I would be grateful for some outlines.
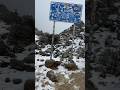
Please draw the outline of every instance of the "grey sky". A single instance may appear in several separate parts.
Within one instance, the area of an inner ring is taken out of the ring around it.
[[[49,21],[49,15],[50,1],[54,1],[63,2],[71,3],[82,4],[83,5],[82,20],[83,21],[85,22],[85,0],[35,0],[35,24],[36,28],[40,29],[38,30],[44,30],[42,31],[52,33],[52,29],[53,23],[52,21]],[[70,23],[56,22],[56,28],[55,32],[58,33],[59,33],[71,26],[73,24]]]

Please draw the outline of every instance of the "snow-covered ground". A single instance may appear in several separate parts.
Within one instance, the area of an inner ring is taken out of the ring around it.
[[[11,68],[11,59],[14,59],[12,58],[14,57],[6,56],[0,56],[0,90],[22,90],[24,89],[24,85],[27,79],[28,80],[34,79],[34,72],[28,72],[24,70],[25,71],[20,71],[14,68]],[[15,57],[14,58],[16,60],[21,61],[31,53],[34,52],[34,48],[33,50],[28,50],[34,46],[35,45],[29,45],[23,48],[25,49],[23,52],[19,53],[14,53]],[[2,39],[1,36],[5,36],[4,35],[9,33],[10,32],[7,28],[11,26],[6,24],[7,23],[1,22],[0,23],[0,40],[4,42],[6,46],[7,45],[8,45],[6,42],[8,38]],[[18,80],[16,81],[20,83],[16,84],[15,85],[14,80]],[[7,46],[11,48],[13,47],[11,46]],[[32,67],[34,65],[33,63]]]
[[[35,57],[35,71],[36,81],[35,86],[36,90],[58,90],[54,87],[56,87],[56,83],[51,81],[46,75],[48,71],[52,71],[50,70],[54,71],[55,74],[63,75],[65,79],[66,79],[70,82],[71,81],[70,76],[73,73],[78,73],[83,72],[81,73],[85,74],[84,70],[85,68],[85,58],[82,57],[78,58],[77,59],[76,53],[77,55],[76,50],[77,52],[78,48],[82,47],[80,48],[85,48],[85,44],[83,39],[77,38],[74,41],[74,46],[73,44],[74,51],[73,60],[76,65],[77,65],[78,69],[78,70],[73,71],[69,71],[69,70],[65,68],[63,64],[68,63],[68,61],[65,57],[64,60],[63,59],[62,64],[59,65],[57,69],[53,70],[49,68],[48,69],[45,65],[45,61],[50,59],[50,56],[43,56],[39,54],[36,54]],[[63,53],[64,52],[65,52],[71,48],[73,46],[71,45],[64,47],[62,46],[64,45],[60,45],[60,46],[56,48],[58,50]],[[45,47],[40,49],[42,50],[41,51],[45,52],[45,51],[52,46],[49,45],[45,45]],[[61,61],[61,57],[59,54],[59,56],[55,58],[54,56],[53,59],[53,60],[57,61]],[[35,35],[35,39],[36,41],[39,40],[39,36]],[[74,90],[76,90],[80,89],[79,87],[81,86],[73,86],[77,88],[77,89],[74,88]],[[39,53],[39,50],[37,49],[36,48],[35,52]],[[36,43],[39,47],[40,45],[39,46],[37,41]],[[61,82],[61,86],[63,84],[65,84]],[[79,44],[81,41],[81,45]],[[55,52],[56,51],[52,52],[55,53]],[[63,89],[66,90],[68,89]]]

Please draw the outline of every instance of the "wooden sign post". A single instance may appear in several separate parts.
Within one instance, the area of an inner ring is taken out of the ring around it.
[[[55,28],[55,20],[53,23],[53,31],[52,38],[51,51],[50,60],[52,60],[54,48],[54,40]]]

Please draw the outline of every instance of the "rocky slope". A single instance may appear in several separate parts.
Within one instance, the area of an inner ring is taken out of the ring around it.
[[[54,49],[53,56],[53,60],[50,60],[51,46],[52,45],[44,43],[40,43],[41,41],[41,37],[44,37],[41,35],[44,35],[43,32],[39,32],[39,34],[36,33],[35,37],[36,43],[36,47],[35,54],[36,52],[35,59],[35,66],[36,82],[36,86],[35,84],[36,90],[43,90],[41,89],[48,90],[46,89],[53,90],[85,90],[85,71],[84,73],[85,67],[85,51],[84,34],[84,27],[83,25],[80,29],[76,24],[76,28],[75,31],[76,31],[74,39],[74,43],[72,41],[72,27],[74,26],[71,26],[71,29],[68,29],[57,35],[55,36],[56,40],[54,43]],[[72,43],[73,43],[73,46],[74,50],[72,54],[72,50]],[[50,35],[47,36],[43,38],[46,38]],[[72,56],[73,54],[73,58]],[[46,39],[45,40],[46,42]]]
[[[34,82],[35,84],[34,77],[35,76],[34,73],[35,70],[34,65],[34,37],[32,37],[32,36],[34,32],[34,26],[32,26],[34,22],[33,21],[31,16],[25,16],[21,17],[16,13],[18,12],[12,12],[7,9],[4,5],[0,5],[0,90],[28,90],[27,88],[28,88],[32,87],[29,90],[34,90]],[[27,82],[30,81],[29,83]]]
[[[90,18],[91,9],[90,2],[91,2],[90,0],[86,0],[86,52],[86,72],[86,77],[88,81],[86,81],[86,89],[88,89],[89,90],[90,88],[96,90],[119,90],[120,86],[119,84],[120,82],[119,77],[120,79],[120,65],[119,67],[120,59],[120,55],[119,57],[120,51],[120,30],[119,32],[120,26],[119,28],[120,20],[120,8],[119,10],[120,5],[120,1],[118,0],[111,0],[113,1],[107,0],[96,0],[96,11],[94,12],[95,18],[94,24],[93,22]]]

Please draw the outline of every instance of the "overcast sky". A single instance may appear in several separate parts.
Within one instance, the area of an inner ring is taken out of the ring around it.
[[[83,5],[82,20],[83,21],[85,22],[85,0],[35,0],[35,25],[37,29],[38,27],[38,29],[43,31],[46,32],[52,33],[53,22],[51,21],[49,21],[49,15],[50,1],[65,2],[69,3],[82,4]],[[56,28],[55,32],[58,33],[59,33],[71,26],[73,24],[70,23],[56,22]]]

